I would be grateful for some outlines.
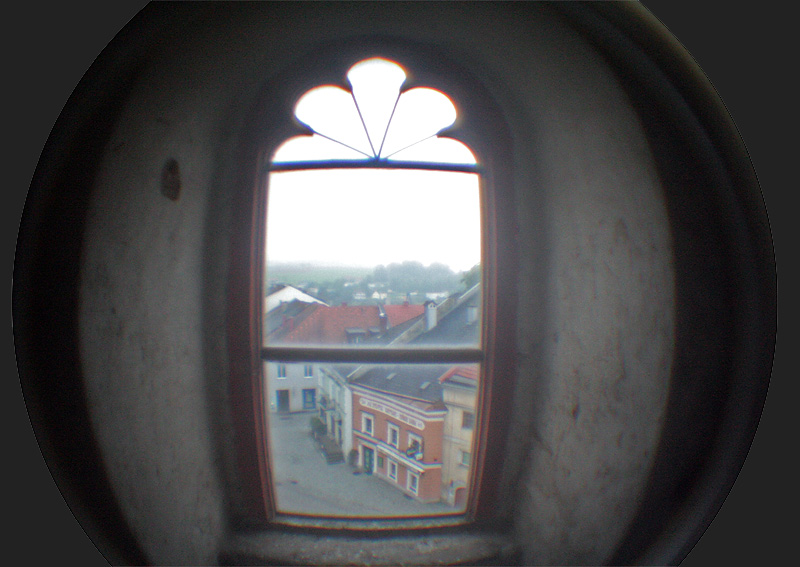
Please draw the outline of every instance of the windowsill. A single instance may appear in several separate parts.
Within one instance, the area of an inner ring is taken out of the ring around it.
[[[396,565],[407,564],[411,555],[415,565],[465,564],[469,565],[482,564],[510,565],[519,563],[519,554],[510,537],[501,534],[482,532],[432,534],[421,532],[412,532],[403,535],[383,534],[370,529],[368,534],[343,535],[296,533],[276,529],[267,531],[234,534],[225,544],[219,555],[219,563],[226,565],[274,564],[279,565],[346,565],[351,564]]]

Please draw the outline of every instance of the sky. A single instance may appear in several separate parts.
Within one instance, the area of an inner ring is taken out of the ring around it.
[[[272,173],[270,177],[267,223],[267,262],[306,262],[327,265],[373,266],[411,260],[427,265],[436,262],[446,264],[455,272],[465,271],[480,262],[480,200],[478,174],[469,173],[417,170],[340,169],[336,170],[310,170]]]
[[[479,176],[473,173],[404,169],[311,169],[296,171],[272,172],[269,177],[266,254],[267,264],[284,262],[371,267],[406,261],[418,261],[425,265],[441,263],[460,273],[480,263],[481,234]],[[407,74],[398,64],[377,57],[355,64],[346,75],[352,90],[333,85],[321,85],[306,92],[295,104],[295,118],[310,128],[314,135],[301,135],[286,140],[272,156],[273,164],[312,161],[381,159],[466,164],[477,164],[471,150],[458,140],[438,135],[457,121],[456,105],[446,94],[431,88],[417,87],[402,91]]]

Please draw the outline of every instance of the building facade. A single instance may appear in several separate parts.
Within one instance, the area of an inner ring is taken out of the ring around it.
[[[443,441],[442,500],[457,508],[462,508],[466,505],[472,468],[473,446],[473,433],[476,427],[477,387],[479,375],[479,365],[455,366],[439,378],[442,388],[442,398],[447,411],[444,423]]]
[[[440,368],[407,367],[383,367],[372,369],[352,382],[353,402],[352,422],[353,434],[353,446],[358,455],[358,462],[364,473],[376,475],[413,498],[422,502],[438,502],[441,498],[443,455],[442,441],[446,409],[441,402],[441,390],[430,375],[442,372]],[[418,384],[417,389],[430,390],[430,398],[404,396],[377,387],[379,382],[392,382],[394,379],[407,391],[410,383]]]
[[[317,407],[317,393],[319,369],[318,365],[310,363],[303,363],[264,362],[264,374],[267,378],[264,382],[265,399],[269,401],[269,411],[280,413],[289,413],[305,411],[315,411]]]
[[[352,409],[352,394],[347,384],[347,378],[350,368],[342,365],[323,365],[319,367],[318,382],[318,408],[320,417],[326,425],[328,435],[340,445],[344,454],[348,455],[353,448]]]

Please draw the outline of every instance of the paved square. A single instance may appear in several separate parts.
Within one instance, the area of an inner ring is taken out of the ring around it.
[[[270,414],[270,445],[273,449],[273,478],[276,488],[278,510],[282,512],[325,516],[394,517],[451,514],[457,511],[444,502],[428,504],[418,502],[375,475],[354,474],[354,469],[346,463],[327,464],[310,432],[310,413],[298,413],[281,416]]]

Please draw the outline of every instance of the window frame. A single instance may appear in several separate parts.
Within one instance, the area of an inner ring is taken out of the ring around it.
[[[461,430],[468,430],[473,431],[475,427],[475,413],[470,411],[462,410],[462,417]],[[466,417],[469,416],[469,419]]]
[[[264,301],[264,244],[268,166],[273,150],[291,136],[308,132],[292,120],[293,104],[302,93],[323,83],[341,84],[344,72],[356,62],[379,55],[414,71],[407,88],[425,86],[446,92],[459,108],[460,120],[447,134],[469,146],[481,165],[482,279],[482,356],[463,362],[480,362],[482,379],[478,394],[473,463],[467,508],[460,523],[489,522],[498,519],[500,494],[508,489],[516,463],[503,475],[483,475],[487,462],[494,471],[505,467],[505,451],[511,415],[516,349],[515,277],[516,235],[514,223],[500,221],[514,218],[513,171],[507,156],[513,153],[513,137],[494,97],[474,74],[436,49],[380,38],[361,38],[357,41],[338,41],[307,54],[297,56],[292,67],[269,78],[251,114],[251,126],[243,136],[238,153],[240,189],[234,197],[231,241],[227,312],[228,350],[230,365],[230,398],[233,426],[236,433],[237,482],[242,486],[234,514],[246,523],[268,526],[280,521],[273,497],[274,489],[269,468],[271,457],[268,440],[263,373],[261,313]],[[371,351],[379,362],[436,362],[436,355],[425,351],[405,352]],[[342,360],[333,349],[315,362],[337,362]],[[339,529],[364,529],[346,522],[339,525]],[[283,360],[293,362],[291,355]]]
[[[419,492],[420,475],[411,470],[407,469],[406,474],[406,489],[410,492],[416,496]],[[411,483],[412,479],[416,480],[414,488],[412,488]]]
[[[373,438],[375,437],[375,418],[373,414],[361,410],[361,432],[366,434]],[[369,431],[367,431],[366,425],[369,421]]]
[[[424,454],[424,450],[425,446],[423,437],[413,432],[409,431],[407,433],[407,438],[406,453],[412,446],[416,442],[418,446],[418,453]]]
[[[386,423],[387,427],[386,442],[389,446],[399,450],[401,434],[401,428],[397,425],[387,420]],[[396,439],[393,443],[393,433]]]

